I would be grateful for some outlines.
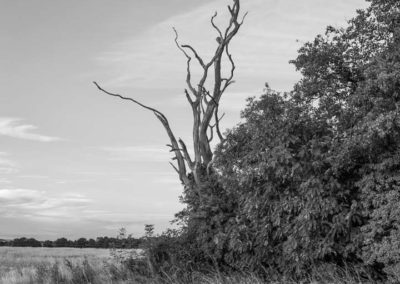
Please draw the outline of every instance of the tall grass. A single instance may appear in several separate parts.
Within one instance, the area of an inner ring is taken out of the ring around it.
[[[182,271],[177,267],[175,272],[150,274],[145,261],[120,261],[109,250],[103,249],[50,248],[26,248],[0,247],[0,284],[7,284],[72,284],[89,283],[94,284],[113,283],[117,284],[138,283],[161,284],[275,284],[286,283],[335,284],[348,284],[373,283],[373,281],[361,277],[350,268],[340,268],[333,266],[316,267],[309,277],[301,282],[297,282],[291,279],[280,278],[272,273],[276,277],[269,279],[262,279],[251,273],[231,273],[227,274],[219,271],[192,272]],[[128,250],[123,253],[128,254]]]
[[[109,272],[103,268],[113,262],[110,256],[109,250],[103,249],[87,249],[65,248],[38,248],[0,247],[0,283],[8,284],[21,283],[114,283],[109,281],[110,277]]]

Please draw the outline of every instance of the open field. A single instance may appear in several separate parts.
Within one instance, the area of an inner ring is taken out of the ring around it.
[[[246,284],[258,284],[265,283],[250,274],[244,277],[240,276],[224,276],[215,274],[210,276],[199,274],[196,279],[184,280],[178,280],[173,276],[166,275],[164,280],[157,277],[144,277],[127,269],[117,261],[113,257],[110,249],[99,249],[87,248],[83,249],[75,248],[43,248],[21,247],[0,247],[0,284],[68,284],[79,284],[83,283],[100,284],[105,283],[122,284],[129,283],[170,284],[174,283],[181,284],[186,283],[223,284],[227,283],[237,284],[241,283]],[[120,250],[117,255],[129,254],[130,250]],[[140,249],[135,251],[140,253]]]
[[[141,283],[158,284],[187,284],[191,283],[208,284],[261,284],[266,283],[252,275],[245,275],[229,276],[212,273],[209,275],[198,274],[193,278],[185,280],[178,279],[172,275],[167,275],[161,279],[157,277],[144,277],[130,271],[116,261],[113,257],[110,249],[99,249],[87,248],[83,249],[75,248],[43,248],[21,247],[0,247],[0,284],[82,284],[86,283],[95,284],[110,283],[115,284]],[[119,254],[121,257],[121,250]]]
[[[41,248],[19,247],[0,247],[0,284],[27,283],[120,283],[122,282],[112,281],[114,275],[110,275],[110,267],[118,269],[111,256],[109,249],[98,249],[88,248],[84,249],[74,248]]]

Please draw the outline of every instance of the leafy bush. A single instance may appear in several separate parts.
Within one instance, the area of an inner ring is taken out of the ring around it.
[[[304,76],[291,93],[280,94],[267,87],[261,99],[250,99],[242,115],[244,122],[228,132],[227,138],[216,150],[212,169],[204,169],[204,187],[199,189],[185,188],[182,200],[188,207],[176,216],[184,224],[180,246],[200,265],[260,272],[272,271],[303,278],[319,263],[333,263],[340,266],[350,263],[355,267],[363,267],[379,276],[398,277],[400,257],[400,110],[400,1],[372,0],[369,9],[359,11],[346,29],[327,28],[325,35],[320,35],[300,49],[298,57],[292,62]],[[168,246],[168,251],[182,259],[189,259]],[[164,250],[156,245],[154,253]]]

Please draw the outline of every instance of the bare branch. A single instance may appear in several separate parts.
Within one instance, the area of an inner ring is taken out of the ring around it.
[[[151,111],[158,117],[159,117],[167,122],[169,122],[168,121],[164,115],[162,113],[155,109],[151,107],[145,105],[141,103],[136,100],[129,97],[125,97],[121,95],[109,92],[100,87],[97,82],[93,82],[99,90],[111,96],[118,97],[124,100],[128,100],[133,102],[137,104],[142,107]]]
[[[191,158],[189,153],[188,152],[186,145],[183,140],[179,138],[179,142],[182,148],[182,151],[185,159],[190,169],[193,170],[194,166],[194,164]]]
[[[242,23],[238,22],[240,7],[239,0],[233,0],[233,6],[228,6],[228,9],[231,16],[227,27],[224,32],[224,34],[211,60],[206,65],[207,68],[213,65],[214,69],[214,86],[212,94],[208,97],[212,98],[213,103],[209,103],[205,111],[200,125],[199,134],[200,145],[201,154],[206,165],[212,161],[212,152],[208,140],[208,129],[211,121],[214,115],[217,123],[216,124],[215,128],[220,139],[223,141],[224,139],[219,128],[218,115],[215,115],[218,111],[218,105],[221,97],[227,87],[233,83],[233,74],[235,67],[232,57],[230,56],[229,49],[225,49],[229,46],[231,40],[237,33]],[[231,76],[225,79],[221,77],[222,63],[222,55],[227,51],[228,58],[231,64]],[[216,18],[213,16],[212,21]]]
[[[182,151],[182,149],[177,148],[179,149],[173,148],[171,147],[170,151],[168,152]]]
[[[212,101],[215,105],[218,105],[218,101],[217,103],[214,98],[210,93],[211,92],[207,91],[204,87],[203,89],[204,89],[203,93],[206,95],[202,97],[206,98],[208,96]],[[206,99],[207,104],[209,104],[209,103]]]
[[[204,95],[202,96],[205,104],[208,105],[209,103],[209,99],[208,101],[207,97],[207,93],[209,97],[209,93],[207,90],[205,94],[206,94],[206,95]]]
[[[235,36],[243,22],[244,18],[245,17],[247,13],[243,16],[242,22],[239,23],[238,20],[239,12],[240,8],[240,4],[239,0],[234,0],[234,4],[233,7],[228,6],[228,9],[231,15],[231,17],[229,25],[226,29],[225,32],[225,38],[228,43],[232,39],[234,35]]]
[[[179,149],[178,143],[172,131],[168,121],[164,114],[154,108],[145,105],[141,103],[134,99],[117,94],[113,93],[107,91],[101,87],[95,82],[93,82],[99,90],[103,92],[108,95],[116,97],[133,102],[138,105],[148,110],[152,111],[159,120],[163,125],[170,139],[171,145],[173,149]],[[178,170],[179,177],[182,183],[187,184],[190,182],[186,174],[186,168],[184,159],[180,151],[175,151],[175,157],[178,163],[179,172]]]
[[[231,69],[230,78],[229,76],[228,81],[231,81],[233,79],[234,73],[236,67],[231,54],[229,52],[229,46],[227,45],[225,49],[227,56],[231,64]]]
[[[227,78],[222,79],[225,83],[221,91],[223,94],[227,87],[233,83],[235,82],[232,80],[234,76],[234,72],[236,68],[236,67],[231,54],[229,52],[229,45],[226,45],[225,51],[231,65],[230,76]]]
[[[218,118],[218,122],[220,122],[223,118],[225,115],[225,113],[223,113],[221,117]]]
[[[217,110],[216,108],[215,118],[215,122],[212,126],[211,124],[209,125],[210,133],[210,138],[208,140],[210,143],[213,139],[214,135],[214,128],[217,128],[217,133],[221,141],[223,140],[222,137],[221,133],[219,129],[219,123],[225,115],[225,113],[223,113],[221,117],[218,118]]]
[[[193,101],[190,96],[189,92],[188,92],[186,88],[184,91],[187,99],[191,106],[193,107],[194,102]]]
[[[182,48],[186,48],[191,50],[200,64],[203,68],[207,68],[206,67],[202,59],[198,54],[196,50],[190,45],[186,45],[188,44],[184,45],[181,45]]]
[[[209,126],[210,130],[210,137],[208,138],[208,142],[211,142],[213,140],[214,136],[214,129],[215,125],[211,125]]]
[[[220,130],[220,126],[219,124],[222,118],[224,117],[225,113],[219,118],[218,117],[218,106],[215,111],[215,119],[216,123],[215,121],[216,131],[218,136],[221,142],[225,141],[225,139],[222,134]]]
[[[192,58],[187,54],[187,53],[181,46],[178,42],[178,34],[176,29],[174,27],[173,29],[175,33],[175,43],[179,50],[181,50],[187,59],[187,73],[186,82],[191,92],[196,96],[197,96],[197,93],[193,86],[191,82],[191,74],[190,63]]]
[[[203,174],[206,167],[208,174],[212,172],[211,166],[213,155],[210,143],[214,137],[218,137],[223,142],[225,140],[220,130],[220,123],[224,115],[218,117],[219,104],[221,97],[229,86],[234,83],[233,79],[236,67],[232,56],[229,51],[229,46],[232,39],[237,33],[244,21],[247,13],[240,17],[240,0],[231,0],[231,4],[228,8],[230,17],[225,27],[219,27],[216,23],[217,12],[214,13],[210,20],[212,27],[218,35],[217,39],[218,45],[209,61],[204,60],[196,49],[192,45],[180,43],[177,30],[173,28],[175,35],[174,41],[177,47],[184,55],[186,59],[186,82],[187,86],[184,93],[192,109],[193,119],[192,131],[194,156],[191,157],[185,143],[180,139],[176,139],[174,134],[165,115],[157,109],[145,105],[134,99],[117,94],[111,93],[103,89],[95,82],[97,88],[108,95],[131,101],[145,109],[151,111],[163,125],[167,133],[171,143],[167,145],[174,154],[173,160],[177,160],[177,164],[171,163],[171,165],[178,174],[180,179],[185,186],[192,187],[199,193],[201,204],[201,189],[204,184]],[[203,70],[199,80],[192,78],[192,64],[199,64]],[[230,72],[226,74],[221,74],[225,63],[230,68]],[[186,167],[188,167],[193,175],[193,180],[189,179],[186,173]],[[209,72],[209,68],[213,68],[213,73],[212,78],[208,78]],[[204,86],[208,86],[208,80],[212,81],[212,86],[209,90]],[[191,62],[193,58],[195,63]]]
[[[204,103],[204,99],[200,101],[200,106],[202,114],[203,116],[205,112]],[[203,98],[205,97],[204,95]]]
[[[170,151],[171,152],[179,151],[183,153],[185,159],[188,165],[191,170],[193,169],[194,165],[188,152],[186,145],[183,141],[183,140],[179,138],[179,143],[181,146],[181,148],[174,148],[172,145],[168,144],[166,145],[171,148]],[[173,159],[174,161],[174,158]]]
[[[178,174],[179,176],[180,173],[178,169],[176,167],[172,162],[169,162],[169,163],[174,169]]]
[[[244,22],[245,19],[248,14],[248,12],[246,12],[243,16],[241,22],[239,23],[240,27]]]
[[[218,33],[220,38],[221,38],[221,40],[223,39],[223,35],[221,31],[217,25],[215,24],[214,20],[217,16],[217,12],[215,12],[213,16],[211,18],[211,23],[214,28]]]

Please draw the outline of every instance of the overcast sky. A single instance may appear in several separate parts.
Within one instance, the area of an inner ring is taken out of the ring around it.
[[[192,43],[206,59],[216,47],[215,34],[209,24],[210,17],[216,10],[220,12],[217,21],[221,25],[227,21],[226,6],[231,0],[67,0],[0,0],[0,238],[33,237],[40,239],[94,237],[104,235],[115,236],[119,228],[124,227],[135,236],[142,236],[144,224],[155,224],[158,233],[167,227],[174,214],[182,208],[178,198],[182,191],[178,178],[168,162],[171,155],[165,145],[169,142],[159,121],[151,114],[133,104],[100,93],[91,82],[95,80],[109,90],[133,97],[164,112],[168,117],[177,136],[185,139],[189,145],[191,117],[182,91],[185,86],[185,60],[174,44],[172,26],[177,28],[182,43]],[[260,95],[266,81],[276,90],[290,90],[300,76],[287,61],[296,57],[296,51],[301,45],[323,31],[327,25],[342,26],[355,14],[355,10],[367,6],[363,0],[242,0],[242,10],[250,12],[244,25],[232,44],[231,51],[237,63],[236,82],[222,100],[221,108],[226,114],[222,125],[229,128],[239,122],[239,112],[245,105],[245,97]]]

